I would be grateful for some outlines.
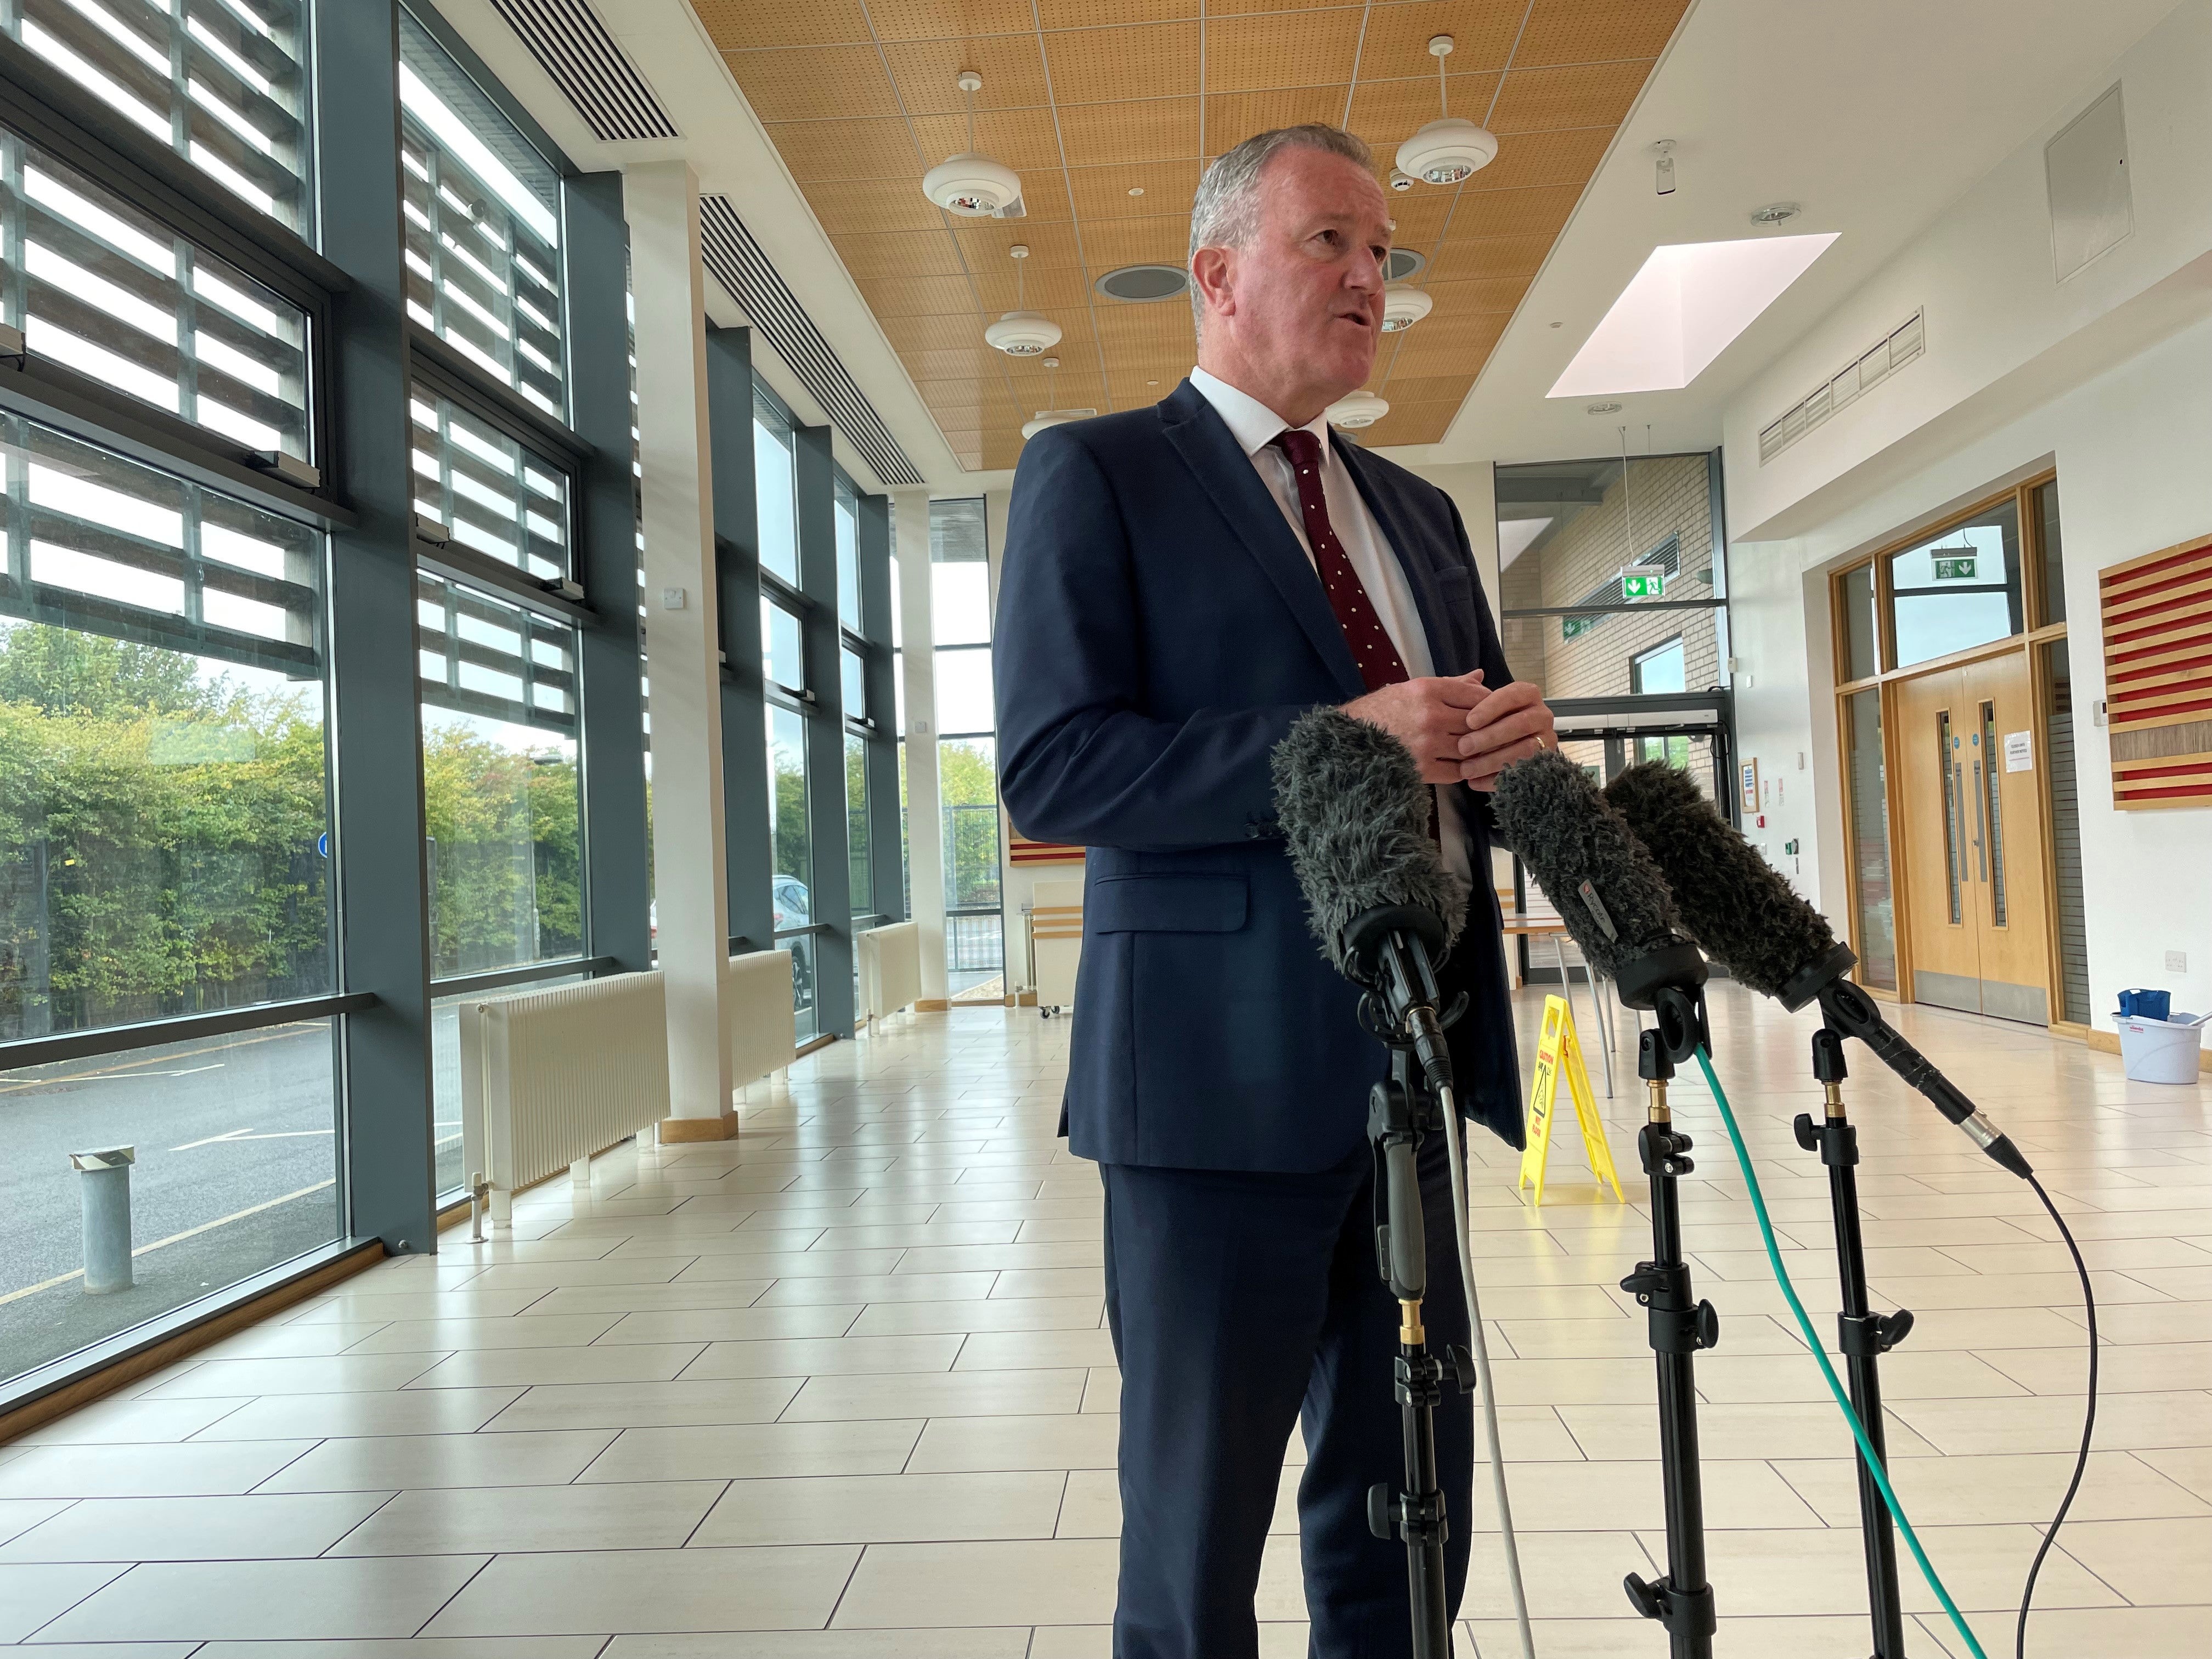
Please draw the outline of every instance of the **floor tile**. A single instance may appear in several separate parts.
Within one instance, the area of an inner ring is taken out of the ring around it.
[[[792,1632],[749,1633],[744,1645],[744,1659],[1041,1659],[1026,1626],[988,1629]],[[730,1659],[731,1644],[720,1635],[669,1634],[646,1636],[616,1636],[600,1659]]]
[[[530,1433],[386,1436],[326,1441],[259,1486],[261,1492],[313,1492],[398,1491],[413,1488],[559,1485],[573,1480],[615,1438],[612,1430]]]
[[[309,1495],[87,1499],[0,1547],[0,1562],[252,1560],[316,1556],[356,1527],[387,1499],[388,1492]]]
[[[788,1547],[766,1549],[698,1549],[514,1554],[498,1557],[431,1620],[423,1634],[440,1637],[533,1633],[732,1632],[822,1627],[837,1606],[860,1551],[851,1547]]]
[[[930,1373],[809,1378],[784,1414],[784,1422],[819,1421],[922,1416],[935,1419],[1079,1412],[1086,1374],[1078,1370]]]
[[[119,1575],[121,1569],[112,1565],[0,1565],[0,1643],[21,1642]]]
[[[673,1379],[699,1356],[704,1344],[617,1344],[592,1346],[485,1350],[457,1353],[437,1362],[410,1382],[410,1390],[562,1383],[665,1382]]]
[[[870,1547],[836,1610],[836,1628],[964,1626],[995,1620],[1018,1624],[1109,1623],[1118,1569],[1118,1546],[1109,1540],[1059,1540],[1000,1542],[895,1544]]]
[[[588,1483],[712,1478],[757,1479],[798,1476],[896,1474],[905,1468],[923,1426],[919,1420],[873,1420],[863,1422],[760,1424],[738,1426],[642,1428],[624,1431],[580,1478]]]
[[[874,1304],[866,1307],[849,1329],[852,1336],[960,1333],[995,1333],[1103,1328],[1103,1297],[1093,1296],[1057,1298]]]
[[[507,1317],[393,1321],[356,1341],[346,1352],[349,1353],[389,1353],[469,1351],[525,1347],[581,1346],[592,1342],[617,1321],[615,1314],[521,1318]]]
[[[2208,1570],[2212,1570],[2212,1516],[2179,1521],[2145,1519],[2075,1521],[2070,1516],[2060,1535],[2059,1550],[2081,1564],[2134,1606],[2201,1606],[2206,1592]]]
[[[0,1498],[104,1498],[234,1495],[245,1493],[313,1449],[313,1441],[296,1439],[236,1443],[124,1445],[55,1445],[37,1447],[0,1467]]]
[[[520,1388],[449,1389],[376,1394],[272,1395],[246,1402],[192,1437],[195,1443],[234,1440],[299,1439],[374,1435],[461,1434],[483,1426],[522,1395]]]
[[[385,1391],[399,1388],[437,1363],[436,1356],[424,1352],[318,1358],[281,1358],[205,1361],[144,1394],[140,1398],[177,1400],[276,1395],[329,1394]]]
[[[603,1549],[614,1543],[625,1549],[674,1549],[691,1540],[702,1520],[725,1489],[719,1480],[540,1486],[524,1492],[496,1486],[402,1492],[329,1551],[335,1557]]]
[[[484,1556],[411,1557],[356,1561],[327,1559],[237,1563],[146,1564],[134,1567],[40,1632],[42,1638],[61,1641],[137,1641],[204,1638],[251,1639],[410,1636],[483,1565]]]
[[[1051,1537],[1060,1505],[1066,1477],[1052,1472],[812,1478],[734,1481],[696,1534],[696,1545],[921,1542]]]
[[[137,1443],[180,1441],[194,1437],[239,1410],[247,1401],[240,1398],[173,1401],[143,1401],[122,1397],[113,1397],[50,1422],[9,1443],[12,1449],[45,1444],[112,1445]],[[271,1435],[253,1437],[285,1437]]]
[[[687,1380],[744,1377],[798,1377],[872,1373],[921,1372],[949,1370],[962,1350],[963,1338],[956,1334],[729,1341],[713,1343],[684,1373]]]
[[[403,1639],[362,1638],[314,1642],[267,1641],[250,1643],[214,1642],[199,1648],[191,1659],[595,1659],[604,1645],[604,1638],[595,1635],[568,1638],[526,1637],[451,1639]]]

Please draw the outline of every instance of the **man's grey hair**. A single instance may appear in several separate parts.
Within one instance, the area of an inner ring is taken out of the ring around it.
[[[1306,149],[1343,156],[1364,167],[1372,167],[1372,153],[1364,141],[1343,129],[1320,124],[1307,124],[1261,132],[1245,139],[1214,160],[1203,174],[1194,201],[1187,264],[1204,247],[1247,247],[1258,225],[1258,186],[1269,163],[1285,150]],[[1202,330],[1205,298],[1194,279],[1189,288],[1194,320]]]

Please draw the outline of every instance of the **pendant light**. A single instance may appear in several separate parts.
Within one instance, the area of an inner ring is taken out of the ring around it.
[[[1063,409],[1049,407],[1036,412],[1035,417],[1024,422],[1021,429],[1023,438],[1026,440],[1049,428],[1091,417],[1098,412],[1094,409]],[[1048,356],[1042,359],[1042,365],[1048,372],[1048,404],[1056,403],[1056,371],[1060,363],[1057,358]]]
[[[1396,159],[1398,168],[1415,178],[1434,185],[1458,185],[1495,159],[1498,146],[1494,134],[1468,120],[1450,116],[1443,59],[1454,49],[1454,37],[1441,33],[1429,40],[1427,51],[1437,59],[1443,118],[1427,125],[1400,145]]]
[[[947,159],[924,175],[923,190],[937,206],[961,216],[977,217],[997,216],[1020,200],[1020,178],[1012,168],[975,150],[975,94],[982,86],[981,76],[971,70],[963,70],[955,82],[967,98],[968,149]]]
[[[1017,308],[1006,313],[985,330],[986,343],[1009,356],[1020,358],[1040,356],[1063,337],[1060,325],[1042,315],[1024,309],[1023,264],[1031,252],[1026,245],[1014,244],[1009,250],[1010,257],[1015,260],[1018,280]]]
[[[1384,308],[1382,331],[1388,334],[1402,331],[1429,315],[1433,307],[1433,300],[1425,291],[1408,283],[1387,283],[1384,290]]]
[[[1328,406],[1324,413],[1330,425],[1348,430],[1354,430],[1371,426],[1389,414],[1391,404],[1374,392],[1358,389]]]

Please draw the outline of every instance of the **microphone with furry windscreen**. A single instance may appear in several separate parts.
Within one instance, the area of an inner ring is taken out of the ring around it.
[[[1627,769],[1609,784],[1605,794],[1664,872],[1690,933],[1741,981],[1794,1012],[1817,1000],[1828,1024],[1841,1035],[1856,1037],[2002,1167],[2024,1178],[2033,1171],[2016,1147],[1954,1084],[1889,1024],[1873,1000],[1848,976],[1857,960],[1850,948],[1837,940],[1828,924],[1719,813],[1686,773],[1654,761]]]
[[[1442,1031],[1452,1012],[1442,1009],[1433,970],[1461,933],[1468,897],[1465,885],[1445,868],[1428,828],[1433,799],[1408,750],[1391,734],[1328,707],[1303,715],[1275,748],[1272,760],[1278,817],[1322,954],[1345,975],[1378,997],[1392,1025],[1408,1030],[1432,1087],[1452,1085],[1451,1061]]]

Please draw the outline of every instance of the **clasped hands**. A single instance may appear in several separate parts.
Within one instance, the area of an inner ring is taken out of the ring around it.
[[[1424,781],[1438,785],[1463,781],[1479,791],[1494,790],[1499,773],[1506,767],[1543,749],[1558,747],[1554,719],[1534,684],[1516,681],[1494,690],[1484,684],[1485,673],[1480,669],[1462,677],[1416,678],[1389,685],[1343,706],[1343,712],[1393,734],[1413,754]]]

